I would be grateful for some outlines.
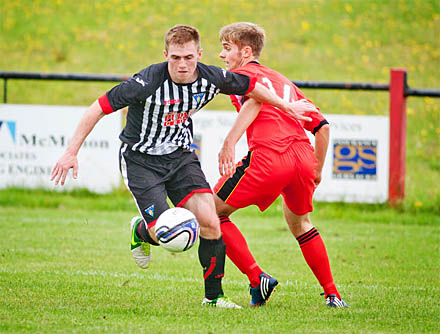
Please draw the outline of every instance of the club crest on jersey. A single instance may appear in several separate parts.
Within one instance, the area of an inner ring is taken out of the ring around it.
[[[155,208],[154,204],[152,205],[146,209],[144,211],[149,215],[152,217],[154,217],[154,210]]]
[[[197,105],[199,105],[201,101],[205,94],[204,93],[201,93],[193,95],[193,97]]]

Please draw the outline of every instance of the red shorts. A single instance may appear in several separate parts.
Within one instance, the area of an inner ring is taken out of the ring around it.
[[[311,143],[305,142],[294,142],[285,152],[280,153],[265,147],[260,147],[251,152],[238,163],[235,174],[231,178],[221,177],[214,188],[214,192],[226,203],[236,208],[242,208],[253,204],[258,206],[262,212],[269,207],[280,194],[284,197],[285,203],[292,212],[297,215],[303,215],[313,210],[312,200],[315,187],[315,170],[317,163]]]

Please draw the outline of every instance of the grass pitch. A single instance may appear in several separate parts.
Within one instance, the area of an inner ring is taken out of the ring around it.
[[[428,224],[409,223],[398,215],[381,223],[360,214],[352,219],[338,219],[327,206],[318,206],[313,220],[326,243],[336,283],[343,297],[350,304],[350,309],[335,310],[325,307],[320,287],[304,260],[298,246],[277,211],[278,202],[264,215],[257,214],[257,209],[247,209],[232,216],[247,238],[257,260],[262,268],[277,277],[281,284],[267,306],[258,309],[250,308],[246,277],[228,260],[224,282],[225,293],[234,301],[243,306],[243,310],[204,309],[200,305],[203,295],[202,275],[195,247],[185,253],[173,254],[159,247],[153,248],[153,258],[149,270],[140,270],[131,258],[128,222],[136,213],[135,209],[94,210],[91,204],[105,202],[105,197],[89,197],[85,194],[73,194],[70,201],[55,208],[40,203],[39,207],[6,205],[0,206],[0,333],[52,333],[56,332],[119,333],[220,333],[434,333],[440,330],[438,322],[440,311],[438,296],[440,292],[439,259],[440,223],[433,214]],[[42,192],[36,197],[63,201],[64,195]],[[119,194],[121,206],[128,205],[130,196]],[[81,208],[76,207],[75,199],[83,203]],[[328,212],[328,218],[323,217],[319,212]],[[2,192],[0,198],[7,195],[7,190]]]

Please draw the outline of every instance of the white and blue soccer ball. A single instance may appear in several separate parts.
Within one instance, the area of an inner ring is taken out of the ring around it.
[[[192,212],[184,208],[178,207],[168,209],[161,214],[158,219],[155,226],[155,233],[160,245],[169,251],[174,252],[182,252],[191,248],[197,241],[200,229],[198,221]]]

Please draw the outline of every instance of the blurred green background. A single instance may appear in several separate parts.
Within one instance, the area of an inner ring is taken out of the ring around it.
[[[68,72],[114,74],[132,74],[152,63],[163,61],[163,35],[174,24],[183,23],[195,26],[200,30],[204,52],[203,62],[223,66],[217,54],[221,51],[218,35],[220,27],[235,21],[251,21],[266,28],[267,42],[260,62],[281,72],[293,80],[368,82],[388,83],[390,67],[402,67],[408,69],[408,83],[411,88],[440,88],[440,2],[416,0],[363,1],[359,0],[343,1],[330,0],[224,1],[173,1],[169,0],[153,1],[95,1],[12,0],[0,2],[0,71]],[[406,199],[399,209],[414,212],[423,211],[440,213],[440,193],[438,183],[440,175],[440,99],[408,97],[408,113]],[[8,80],[8,103],[88,105],[112,86],[111,83],[57,82]],[[365,114],[388,115],[388,94],[384,92],[355,92],[328,90],[303,90],[326,113]],[[209,105],[209,109],[232,110],[227,97],[219,97]]]

